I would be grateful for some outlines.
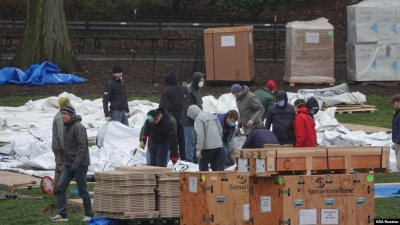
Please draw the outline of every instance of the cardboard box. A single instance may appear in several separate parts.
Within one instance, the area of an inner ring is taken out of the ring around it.
[[[398,75],[397,68],[397,46],[395,42],[386,42],[382,41],[377,45],[378,49],[378,52],[376,58],[377,75],[376,78],[377,81],[393,81],[398,80],[397,73]]]
[[[237,27],[232,27],[212,28],[204,30],[205,59],[206,65],[206,73],[207,81],[224,81],[247,82],[252,82],[254,79],[254,51],[253,30],[253,26],[239,26]]]
[[[347,43],[347,48],[346,46],[347,52],[347,76],[349,80],[358,81],[374,81],[377,79],[376,64],[376,58],[377,52],[376,44],[359,44]]]
[[[364,43],[369,43],[376,42],[378,39],[377,27],[376,16],[376,8],[374,7],[350,6],[347,7],[348,34],[348,38],[349,42]]]
[[[321,82],[334,82],[334,49],[333,26],[328,23],[327,19],[321,18],[320,19],[305,22],[299,21],[292,22],[287,24],[286,29],[285,69],[284,80],[290,82],[306,82],[310,83]]]
[[[374,174],[337,174],[335,175],[316,175],[294,176],[268,177],[254,178],[250,184],[250,216],[254,225],[264,225],[268,220],[268,224],[361,224],[365,225],[369,223],[369,218],[374,218],[374,194],[373,190],[374,184]]]

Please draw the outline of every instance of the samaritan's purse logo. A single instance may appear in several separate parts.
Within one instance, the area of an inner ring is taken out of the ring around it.
[[[321,177],[318,177],[315,181],[316,188],[310,188],[307,190],[308,194],[316,194],[330,196],[349,196],[354,194],[354,187],[349,188],[345,187],[340,187],[344,183],[329,183],[329,185],[326,185],[325,179]],[[340,186],[335,186],[335,184]]]
[[[230,190],[248,190],[247,180],[244,176],[238,175],[237,178],[237,183],[241,184],[239,185],[230,184]]]
[[[324,179],[322,178],[317,178],[316,181],[315,181],[318,188],[323,188],[325,185]]]

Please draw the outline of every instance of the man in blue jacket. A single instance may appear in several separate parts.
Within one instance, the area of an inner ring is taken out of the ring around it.
[[[263,148],[264,144],[280,144],[278,140],[274,134],[270,130],[266,128],[262,125],[258,125],[254,126],[251,132],[246,138],[246,140],[242,147],[243,149],[246,148]]]
[[[286,128],[288,124],[292,121],[295,114],[294,106],[288,103],[287,93],[282,90],[277,91],[276,102],[278,103],[269,108],[267,113],[265,125],[266,129],[271,129],[271,125],[274,125],[272,130],[281,145],[286,144],[293,144],[289,138],[287,134]]]
[[[222,136],[223,145],[220,157],[220,159],[218,162],[218,170],[224,170],[226,165],[228,148],[234,133],[235,133],[236,121],[238,121],[239,115],[237,111],[235,110],[230,110],[225,114],[214,114],[218,119],[223,130]]]

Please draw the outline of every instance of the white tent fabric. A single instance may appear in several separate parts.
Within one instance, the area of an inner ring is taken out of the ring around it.
[[[95,140],[97,133],[101,127],[107,123],[104,119],[101,98],[93,101],[81,99],[72,94],[64,92],[57,97],[51,97],[39,100],[27,102],[24,106],[16,107],[0,107],[0,142],[12,142],[0,148],[0,170],[10,170],[42,177],[48,175],[53,176],[55,164],[51,146],[52,133],[51,128],[53,119],[58,110],[58,98],[64,96],[70,97],[72,106],[76,109],[77,114],[82,116],[82,123],[87,129],[89,140]],[[89,168],[89,175],[97,171],[112,170],[119,166],[140,165],[146,165],[146,152],[139,147],[139,137],[140,129],[145,121],[147,112],[158,107],[158,104],[145,100],[135,100],[128,103],[131,114],[129,121],[130,128],[116,122],[109,122],[107,128],[102,147],[92,146],[89,150],[92,164]],[[360,131],[351,132],[341,126],[335,118],[335,106],[327,110],[318,112],[315,116],[317,132],[326,132],[317,134],[319,144],[330,146],[359,145],[388,146],[392,145],[391,136],[383,132],[370,134]],[[234,96],[228,93],[220,96],[218,100],[211,96],[203,96],[204,111],[223,113],[232,109],[237,109]],[[179,161],[174,166],[170,161],[168,167],[175,170],[198,171],[198,166],[192,163]],[[297,98],[309,99],[317,90],[301,90],[297,93],[287,93],[292,104]],[[394,150],[391,150],[391,169],[395,170],[395,163]],[[356,102],[363,98],[356,95]],[[341,100],[329,100],[333,101],[343,101]],[[335,96],[329,97],[335,99]]]

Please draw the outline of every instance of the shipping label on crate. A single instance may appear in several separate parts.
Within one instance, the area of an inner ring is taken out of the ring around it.
[[[261,196],[261,202],[260,200],[261,206],[261,212],[264,213],[271,212],[271,196]]]
[[[228,36],[221,36],[221,47],[234,47],[235,45],[235,37],[234,35],[230,35]]]
[[[306,32],[306,43],[319,43],[319,33],[312,33]]]
[[[194,177],[190,176],[189,179],[189,192],[192,193],[197,193],[197,177]]]
[[[244,204],[243,207],[243,220],[245,221],[249,221],[250,217],[250,209],[249,204]]]
[[[299,210],[299,221],[300,225],[316,225],[317,223],[317,209],[301,209],[303,210]]]
[[[256,162],[256,172],[259,173],[264,173],[265,171],[265,159],[258,159],[257,157]]]
[[[339,224],[339,210],[337,209],[321,209],[321,224],[328,224],[330,225]]]
[[[238,172],[248,172],[248,159],[240,158],[238,158]]]

